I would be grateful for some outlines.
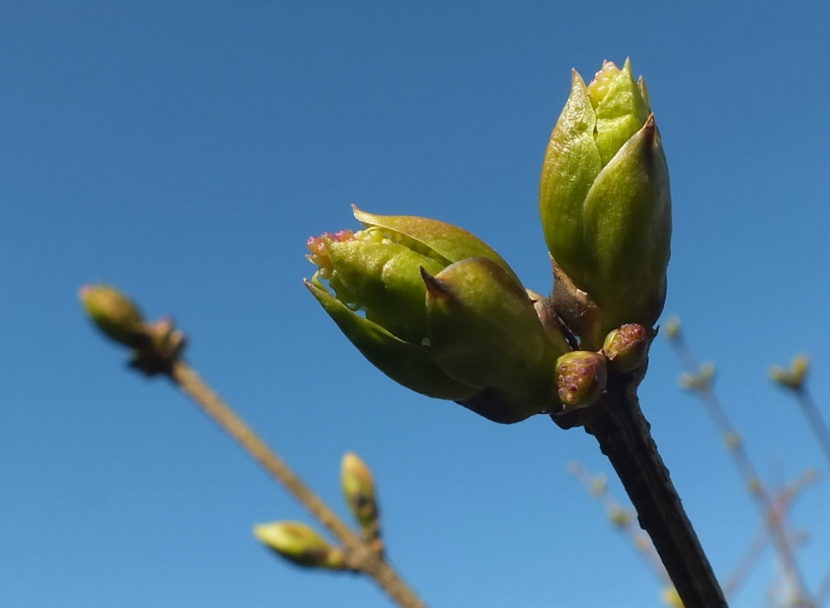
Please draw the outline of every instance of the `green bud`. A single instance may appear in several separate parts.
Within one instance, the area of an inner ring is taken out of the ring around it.
[[[565,348],[557,349],[548,336],[525,289],[501,267],[487,258],[475,257],[450,265],[435,276],[423,271],[423,277],[427,288],[426,305],[428,320],[428,339],[431,353],[440,367],[452,377],[464,383],[499,395],[498,412],[493,413],[501,422],[513,422],[550,408],[553,402],[553,387],[551,372],[557,357]]]
[[[583,347],[598,347],[602,337],[615,327],[629,322],[651,327],[661,312],[665,295],[665,277],[669,254],[671,226],[668,170],[644,83],[635,81],[628,59],[621,70],[609,61],[587,87],[580,75],[574,71],[570,96],[552,134],[545,158],[541,180],[540,211],[546,240],[555,264],[581,298],[589,300],[596,308],[587,319],[580,311],[566,311],[565,319],[583,340]]]
[[[809,368],[809,357],[803,354],[795,357],[792,362],[790,369],[786,369],[779,366],[771,366],[769,373],[770,377],[774,382],[780,386],[797,392],[803,390]]]
[[[671,341],[677,340],[680,338],[681,326],[680,318],[676,316],[671,316],[663,325],[663,332],[667,339]]]
[[[661,592],[661,600],[666,607],[670,608],[684,608],[684,604],[679,594],[674,586],[666,586]]]
[[[367,465],[355,454],[350,452],[345,455],[342,461],[341,472],[342,487],[346,501],[355,518],[363,529],[372,538],[379,536],[379,510],[376,497],[373,475]]]
[[[716,372],[715,364],[709,363],[703,363],[700,367],[697,373],[685,373],[680,376],[679,384],[683,389],[692,391],[705,392],[711,390],[712,385]]]
[[[352,343],[378,368],[400,384],[428,396],[454,400],[494,420],[513,423],[547,407],[552,392],[550,374],[554,357],[568,348],[563,338],[543,328],[533,304],[513,271],[499,255],[471,233],[437,220],[407,216],[379,216],[355,210],[355,215],[366,227],[359,232],[343,231],[309,239],[310,259],[319,269],[306,285]],[[543,365],[547,363],[545,383],[541,381]]]
[[[608,510],[608,518],[612,525],[617,528],[620,529],[629,527],[632,523],[633,519],[631,513],[627,510],[617,505],[613,505]]]
[[[626,324],[614,330],[607,335],[602,350],[608,361],[609,368],[619,373],[628,373],[642,366],[646,359],[650,342],[647,329],[638,324]]]
[[[602,354],[588,351],[572,351],[561,356],[557,359],[555,369],[558,395],[566,411],[575,408],[588,406],[595,402],[605,389],[607,380],[606,359]]]
[[[89,285],[81,288],[79,296],[85,311],[100,330],[113,340],[133,348],[139,347],[145,344],[146,340],[142,314],[133,302],[124,294],[115,288],[107,285]]]
[[[302,522],[276,522],[268,524],[254,526],[253,532],[255,537],[273,551],[285,559],[301,566],[339,570],[347,569],[344,555],[342,551],[333,547],[312,528]]]

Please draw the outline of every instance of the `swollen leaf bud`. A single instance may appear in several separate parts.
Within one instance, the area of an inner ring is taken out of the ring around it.
[[[553,394],[550,371],[561,351],[556,348],[541,324],[533,304],[524,288],[498,265],[487,258],[477,257],[455,263],[433,277],[424,271],[423,275],[427,288],[426,305],[428,320],[428,338],[431,351],[438,365],[452,377],[468,385],[491,390],[501,395],[503,408],[498,418],[517,421],[551,407]]]
[[[355,454],[350,452],[345,455],[342,461],[341,474],[342,487],[346,501],[355,518],[366,533],[373,538],[379,536],[379,512],[373,476],[367,465]]]
[[[103,333],[113,340],[132,348],[141,347],[146,341],[142,314],[134,303],[124,294],[115,288],[107,285],[90,285],[82,287],[78,295],[87,314]]]
[[[596,401],[605,389],[607,380],[606,358],[601,354],[589,351],[572,351],[559,357],[556,362],[556,384],[559,398],[566,410],[590,405]]]
[[[333,547],[312,528],[304,523],[296,522],[275,522],[255,526],[253,532],[256,538],[270,549],[285,559],[301,566],[339,570],[348,568],[342,551]]]
[[[608,361],[609,368],[619,373],[628,373],[642,366],[646,359],[650,342],[647,329],[638,324],[626,324],[614,330],[607,335],[602,350]]]
[[[553,403],[550,373],[555,357],[568,348],[561,334],[544,329],[531,300],[507,262],[481,240],[460,228],[435,220],[409,216],[378,216],[355,209],[355,215],[366,227],[358,232],[343,231],[309,239],[310,259],[319,268],[306,286],[353,344],[385,374],[406,387],[429,396],[454,400],[495,421],[514,422],[546,409]]]
[[[591,314],[565,307],[560,313],[573,331],[582,338],[582,347],[597,348],[606,333],[627,322],[651,327],[661,312],[665,295],[666,269],[669,257],[671,225],[668,171],[659,136],[643,81],[634,81],[630,60],[621,69],[608,61],[588,87],[577,72],[573,73],[571,94],[553,131],[545,158],[541,180],[540,211],[546,240],[559,275],[567,277],[567,286],[575,292],[570,297],[590,302]]]

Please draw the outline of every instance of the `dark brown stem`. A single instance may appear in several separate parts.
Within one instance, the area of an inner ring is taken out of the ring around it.
[[[725,608],[727,604],[721,589],[684,509],[650,433],[650,427],[641,410],[635,390],[641,377],[615,375],[610,378],[606,391],[600,401],[582,411],[578,410],[571,416],[555,416],[554,420],[564,428],[581,425],[596,438],[603,453],[609,458],[637,512],[640,525],[649,535],[673,583],[685,606],[697,608]]]
[[[342,542],[351,567],[368,575],[402,608],[427,608],[424,604],[395,571],[376,551],[365,543],[329,508],[327,504],[308,488],[286,463],[254,432],[252,428],[199,377],[194,370],[181,360],[174,360],[170,365],[167,372],[170,378],[186,394],[265,469],[273,478],[281,484],[323,525]]]

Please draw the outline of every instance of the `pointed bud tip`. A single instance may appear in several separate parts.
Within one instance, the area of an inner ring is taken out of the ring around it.
[[[429,273],[424,267],[419,267],[421,276],[426,288],[428,298],[450,298],[451,292],[445,282]]]

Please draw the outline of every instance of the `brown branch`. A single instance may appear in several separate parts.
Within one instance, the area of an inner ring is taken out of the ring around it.
[[[369,547],[329,508],[327,504],[308,488],[286,463],[246,424],[244,420],[207,385],[190,366],[178,358],[172,362],[167,372],[172,381],[227,433],[277,481],[285,487],[296,499],[303,506],[343,544],[350,566],[372,578],[401,608],[425,608],[426,606],[396,572],[389,563]]]

